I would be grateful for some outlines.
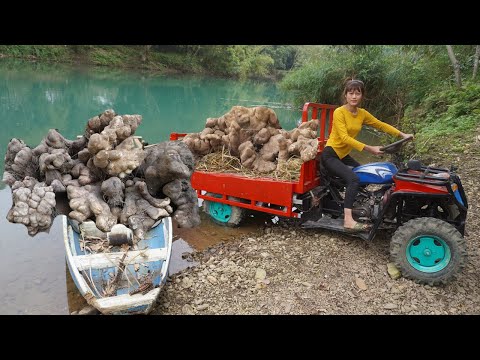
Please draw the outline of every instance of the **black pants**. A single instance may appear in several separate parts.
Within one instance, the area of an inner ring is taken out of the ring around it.
[[[344,208],[352,209],[359,187],[359,179],[349,166],[357,167],[361,165],[349,155],[346,156],[342,159],[340,159],[331,146],[328,146],[324,148],[321,156],[323,163],[329,174],[342,178],[346,183],[346,190],[344,202]]]

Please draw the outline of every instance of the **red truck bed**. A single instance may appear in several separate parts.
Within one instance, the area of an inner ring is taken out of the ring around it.
[[[268,178],[251,178],[236,174],[195,171],[191,178],[192,187],[197,191],[198,197],[207,200],[287,217],[298,217],[300,211],[295,206],[298,196],[306,193],[320,184],[320,178],[317,172],[317,161],[311,160],[302,164],[299,181],[285,181]],[[320,120],[319,135],[319,143],[317,159],[323,149],[328,138],[326,135],[330,133],[333,116],[334,105],[307,103],[303,106],[302,123],[316,118]],[[185,133],[171,133],[170,140],[178,140],[186,135]],[[211,193],[221,197],[208,196],[207,193]]]

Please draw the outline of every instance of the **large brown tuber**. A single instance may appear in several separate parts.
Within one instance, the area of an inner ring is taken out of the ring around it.
[[[99,151],[93,158],[93,162],[96,167],[104,170],[108,175],[123,178],[129,174],[143,162],[145,156],[141,140],[132,136],[125,139],[114,149],[104,149]],[[96,135],[95,133],[92,138]]]
[[[92,118],[88,120],[86,128],[86,137],[90,137],[91,134],[98,133],[102,132],[104,128],[108,125],[109,125],[110,121],[115,117],[115,113],[113,109],[108,109],[103,112],[103,113]]]
[[[206,128],[197,134],[188,134],[183,140],[194,154],[202,156],[212,152],[221,150],[224,147],[230,150],[230,153],[235,156],[240,156],[239,146],[246,141],[251,141],[256,144],[261,144],[266,142],[271,135],[277,134],[271,130],[277,130],[281,129],[275,112],[271,109],[264,107],[256,107],[250,108],[239,106],[234,106],[229,112],[218,118],[208,118],[206,122]],[[263,134],[254,140],[253,139],[260,130]]]
[[[150,194],[142,192],[146,189],[145,183],[137,179],[126,181],[125,198],[125,204],[120,215],[120,222],[130,227],[138,238],[144,238],[146,231],[152,227],[159,218],[169,216],[168,210],[172,210],[169,206],[169,199],[153,199]],[[154,205],[163,205],[158,207]],[[154,202],[153,206],[150,202]],[[147,199],[143,196],[146,195]]]
[[[177,179],[163,186],[163,193],[168,196],[176,207],[173,217],[178,223],[181,228],[191,228],[200,224],[200,220],[197,194],[187,179]]]
[[[112,214],[108,205],[103,199],[101,191],[101,185],[90,184],[81,187],[77,187],[72,185],[67,185],[67,195],[69,199],[69,205],[72,210],[69,214],[71,218],[76,220],[80,223],[89,219],[95,219],[95,221],[97,228],[104,232],[108,232],[117,222],[117,218]]]
[[[147,148],[145,161],[139,169],[139,174],[144,175],[148,191],[152,195],[157,197],[168,196],[171,201],[171,205],[174,210],[172,215],[177,221],[180,227],[192,227],[196,226],[200,223],[200,219],[198,209],[198,198],[190,183],[190,178],[194,170],[194,160],[193,155],[186,144],[181,141],[168,141]]]
[[[5,163],[4,182],[11,186],[17,180],[22,181],[27,175],[46,182],[49,186],[54,180],[58,180],[57,184],[61,185],[62,179],[62,175],[68,173],[74,165],[71,156],[75,156],[86,144],[87,139],[83,136],[74,141],[66,140],[56,129],[51,129],[38,146],[33,149],[24,144],[23,140],[12,139],[7,146],[7,153],[5,157]],[[63,186],[55,186],[59,189]]]
[[[163,186],[168,183],[176,179],[190,179],[194,169],[194,161],[192,153],[186,145],[186,144],[180,141],[169,141],[150,146],[145,149],[145,159],[143,163],[139,168],[139,174],[143,174],[146,180],[149,192],[154,195],[161,193]]]
[[[27,227],[29,235],[33,236],[40,231],[47,231],[51,226],[54,216],[54,211],[56,203],[54,193],[52,187],[46,186],[44,182],[39,182],[34,178],[28,176],[22,181],[16,181],[11,188],[12,190],[13,204],[7,215],[7,220],[11,222],[22,223]]]
[[[7,146],[7,150],[5,158],[5,170],[3,176],[3,181],[11,187],[16,181],[22,181],[27,176],[35,178],[39,176],[38,171],[38,158],[33,153],[32,149],[30,148],[21,140],[14,138],[13,137]]]
[[[112,110],[108,110],[102,114],[89,120],[87,127],[86,133],[89,134],[88,151],[93,158],[93,163],[97,168],[101,169],[109,175],[123,178],[129,174],[142,163],[144,158],[143,147],[140,140],[133,136],[142,119],[141,115],[116,115]],[[81,153],[82,157],[86,158],[87,154]]]
[[[318,144],[317,137],[318,121],[312,120],[301,124],[298,128],[288,131],[281,128],[277,116],[273,110],[265,107],[257,107],[249,108],[235,105],[229,112],[218,118],[208,118],[204,129],[199,133],[188,134],[183,140],[197,158],[212,152],[222,151],[224,148],[229,150],[230,155],[238,157],[245,168],[254,170],[263,173],[273,172],[287,162],[288,158],[294,156],[299,157],[305,162],[316,158]]]
[[[55,193],[67,192],[62,198],[68,200],[68,208],[61,211],[79,222],[93,220],[100,231],[107,232],[119,222],[131,227],[137,238],[143,238],[148,230],[162,218],[173,214],[180,226],[192,227],[200,222],[197,196],[189,181],[194,169],[194,157],[184,142],[165,142],[145,148],[139,137],[133,136],[142,119],[141,115],[118,115],[111,109],[88,120],[84,135],[73,141],[65,139],[57,130],[51,129],[38,146],[32,149],[19,139],[12,139],[8,145],[5,160],[4,180],[12,189],[13,205],[7,216],[8,221],[25,224],[30,235],[49,229],[56,212]],[[204,132],[204,142],[216,141],[217,146],[222,145],[221,139],[224,133],[216,130]],[[164,188],[172,195],[172,199],[164,192]]]
[[[101,190],[103,195],[107,200],[108,205],[111,207],[119,207],[123,205],[124,199],[124,194],[125,184],[117,177],[111,177],[103,182],[101,185]]]

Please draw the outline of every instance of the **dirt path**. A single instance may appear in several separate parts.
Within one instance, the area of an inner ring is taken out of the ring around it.
[[[465,237],[468,245],[468,259],[466,267],[457,279],[444,286],[434,287],[420,285],[404,278],[393,280],[388,274],[386,265],[389,261],[389,240],[381,233],[371,242],[322,230],[303,230],[281,222],[276,224],[260,223],[247,233],[236,234],[215,245],[193,254],[194,259],[201,264],[173,276],[165,287],[155,314],[480,314],[480,236],[478,195],[480,190],[480,140],[477,136],[465,153],[454,159],[469,199],[469,212]],[[200,244],[194,237],[189,238],[185,232],[182,236],[193,246]],[[208,237],[208,231],[204,233],[200,230],[195,234]],[[439,161],[436,166],[450,166]],[[204,225],[211,231],[213,224]]]

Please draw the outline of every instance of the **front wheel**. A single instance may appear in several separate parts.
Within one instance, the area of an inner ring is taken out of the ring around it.
[[[444,221],[434,218],[429,218],[425,217],[410,220],[396,230],[391,240],[390,249],[390,254],[393,262],[402,273],[404,277],[411,279],[419,283],[433,285],[445,284],[462,271],[465,265],[467,254],[465,240],[455,227]]]
[[[245,215],[245,209],[235,206],[228,205],[223,203],[204,200],[203,205],[203,209],[205,213],[209,214],[213,221],[218,224],[223,226],[234,227],[239,225],[243,219]],[[221,197],[221,195],[210,193],[206,193],[206,195],[214,197]]]

